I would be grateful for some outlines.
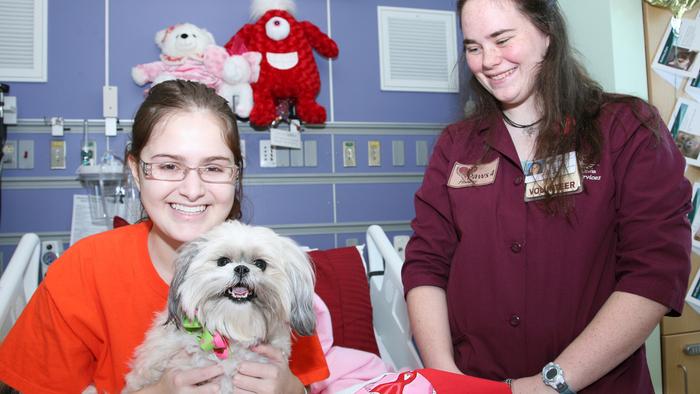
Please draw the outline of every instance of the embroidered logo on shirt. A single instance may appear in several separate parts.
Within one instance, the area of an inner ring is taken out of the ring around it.
[[[467,187],[488,185],[495,182],[499,161],[497,157],[494,161],[483,164],[462,164],[458,162],[455,162],[450,176],[448,180],[447,186],[453,188],[462,188]]]
[[[582,177],[584,180],[595,181],[600,181],[602,176],[598,174],[597,170],[598,166],[597,165],[590,168],[582,170]]]

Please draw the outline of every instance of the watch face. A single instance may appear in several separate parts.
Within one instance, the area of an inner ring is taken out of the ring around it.
[[[556,368],[552,367],[546,371],[545,376],[547,379],[552,380],[558,375],[558,370],[557,372]]]

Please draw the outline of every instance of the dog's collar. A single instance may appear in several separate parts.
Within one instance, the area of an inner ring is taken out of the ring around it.
[[[201,349],[205,351],[212,351],[218,359],[225,360],[228,356],[228,348],[229,340],[217,332],[212,333],[204,327],[201,324],[196,318],[191,320],[184,316],[183,321],[183,328],[189,333],[196,336],[200,344]]]

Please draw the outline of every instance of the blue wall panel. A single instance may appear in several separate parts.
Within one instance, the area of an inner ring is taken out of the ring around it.
[[[245,197],[244,212],[245,216],[251,223],[260,225],[330,223],[333,219],[332,188],[328,185],[251,185],[244,188]]]
[[[414,183],[398,183],[394,184],[349,184],[337,185],[337,217],[340,222],[389,221],[409,221],[413,216],[413,209],[412,198],[419,185]]]

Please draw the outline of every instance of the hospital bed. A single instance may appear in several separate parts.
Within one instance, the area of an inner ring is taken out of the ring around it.
[[[367,297],[371,300],[364,304],[352,303],[340,297],[334,308],[327,300],[334,320],[338,316],[349,316],[351,312],[345,313],[342,309],[349,305],[367,305],[371,310],[356,311],[371,319],[369,331],[374,331],[374,338],[361,338],[364,342],[376,341],[376,347],[383,361],[395,370],[413,369],[422,368],[422,364],[412,341],[400,275],[402,260],[381,227],[374,225],[369,227],[366,233],[366,259],[353,251],[351,257],[340,263],[353,265],[340,267],[336,262],[328,261],[337,266],[321,271],[317,261],[317,272],[338,272],[341,267],[345,273],[354,272],[361,276],[361,280],[365,290],[369,288],[368,294],[352,294],[352,298]],[[40,274],[40,238],[35,234],[25,234],[21,239],[0,281],[0,341],[5,337],[38,285]],[[340,292],[348,281],[346,276],[327,283],[334,293]],[[353,328],[349,329],[353,335],[358,335],[357,322],[351,322]],[[324,253],[331,258],[338,254]]]

